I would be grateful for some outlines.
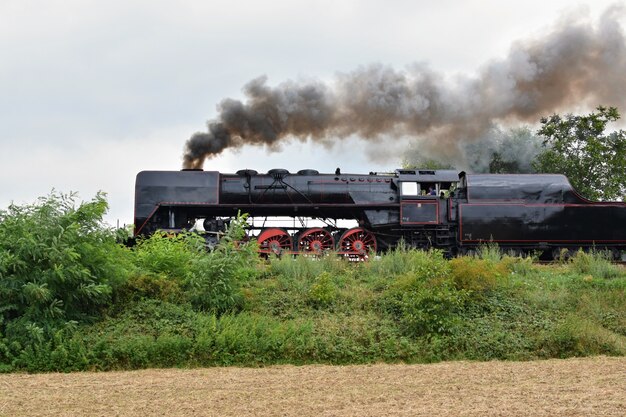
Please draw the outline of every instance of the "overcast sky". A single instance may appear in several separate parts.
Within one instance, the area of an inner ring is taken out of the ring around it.
[[[270,86],[289,80],[314,79],[324,82],[368,64],[379,63],[401,70],[417,63],[426,63],[431,69],[447,74],[472,74],[505,55],[516,40],[540,37],[565,15],[589,14],[593,20],[616,1],[527,0],[351,1],[250,1],[180,0],[176,1],[0,0],[0,208],[6,208],[10,202],[31,202],[55,189],[64,192],[77,191],[82,199],[89,199],[100,189],[109,195],[110,211],[106,218],[109,223],[132,223],[135,174],[142,170],[180,170],[184,143],[194,132],[206,130],[206,121],[216,117],[216,106],[224,97],[243,99],[242,87],[253,78],[266,74]],[[271,153],[256,147],[226,152],[204,164],[204,169],[232,172],[246,167],[263,172],[271,168],[334,170],[339,165],[344,171],[365,172],[396,168],[401,159],[393,156],[372,160],[368,145],[355,139],[341,142],[332,149],[296,142]]]

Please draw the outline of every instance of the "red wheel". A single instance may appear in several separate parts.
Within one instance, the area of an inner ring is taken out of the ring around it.
[[[313,228],[305,231],[301,234],[298,240],[298,247],[300,252],[305,253],[321,254],[325,251],[333,250],[335,245],[332,235],[327,230],[320,228]]]
[[[339,241],[338,247],[339,253],[353,260],[366,260],[370,252],[375,252],[377,248],[376,237],[369,231],[362,228],[353,228],[344,232]]]
[[[260,235],[258,236],[259,252],[263,254],[268,254],[272,253],[279,255],[292,250],[292,240],[290,235],[285,230],[278,228],[269,228],[262,231]]]

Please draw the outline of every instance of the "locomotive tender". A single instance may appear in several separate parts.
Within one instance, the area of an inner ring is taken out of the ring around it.
[[[339,169],[333,174],[323,174],[311,169],[291,173],[283,169],[273,169],[264,175],[252,170],[241,170],[234,174],[197,170],[169,171],[142,171],[137,175],[135,202],[135,236],[148,235],[158,230],[172,231],[189,230],[202,221],[208,245],[215,244],[230,220],[239,213],[249,213],[249,232],[257,237],[261,253],[318,253],[332,250],[351,258],[364,258],[370,253],[395,247],[401,240],[411,247],[441,249],[450,255],[468,252],[487,242],[497,242],[501,248],[519,253],[541,251],[546,258],[556,257],[561,251],[594,248],[611,251],[616,258],[626,249],[626,204],[614,202],[592,202],[578,195],[565,176],[553,174],[468,174],[451,170],[399,169],[392,173],[342,174]],[[293,224],[286,227],[267,226],[280,218],[293,220]],[[317,219],[323,221],[322,227],[308,227],[304,219]],[[341,219],[352,220],[356,227],[340,227]]]

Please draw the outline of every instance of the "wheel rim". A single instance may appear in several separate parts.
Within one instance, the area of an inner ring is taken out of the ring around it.
[[[377,249],[376,239],[373,233],[362,228],[354,228],[346,231],[342,236],[339,242],[338,249],[339,247],[339,252],[350,259],[361,260],[367,259],[370,252],[375,252]]]
[[[327,230],[320,228],[313,228],[305,231],[301,234],[298,240],[298,247],[300,252],[307,253],[321,254],[325,251],[333,250],[335,245],[332,235]]]
[[[259,252],[265,254],[272,254],[279,255],[292,250],[292,240],[290,235],[285,230],[278,228],[272,228],[263,230],[257,239],[259,244]]]

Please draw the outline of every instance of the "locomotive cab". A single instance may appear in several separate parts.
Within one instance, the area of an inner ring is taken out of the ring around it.
[[[400,195],[400,200],[410,200],[426,198],[440,197],[443,191],[444,196],[448,196],[450,191],[456,188],[459,180],[457,171],[451,170],[410,170],[404,169],[402,170],[396,170],[396,174],[399,185]]]

